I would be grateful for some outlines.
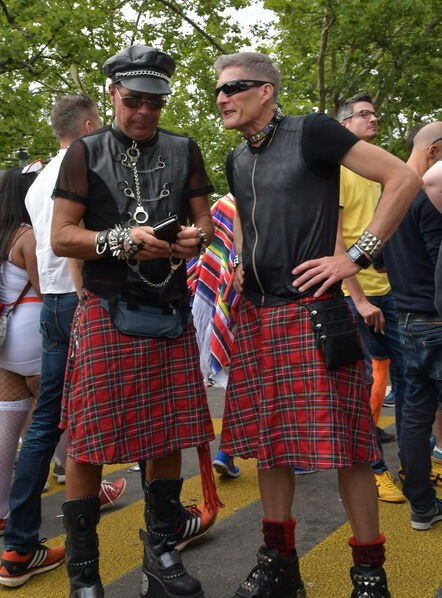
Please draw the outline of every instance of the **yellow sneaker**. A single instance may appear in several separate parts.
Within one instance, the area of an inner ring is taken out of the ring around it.
[[[394,478],[390,471],[388,470],[380,474],[375,474],[376,483],[379,501],[380,500],[387,502],[397,503],[401,503],[406,501],[406,499],[399,488],[396,486]]]
[[[430,474],[430,479],[433,485],[439,488],[442,488],[442,462],[437,462],[439,461],[433,458],[432,461],[432,468]]]

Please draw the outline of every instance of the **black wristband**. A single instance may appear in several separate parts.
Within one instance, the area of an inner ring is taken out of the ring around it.
[[[233,268],[235,271],[237,267],[241,264],[242,264],[242,254],[237,254],[234,256],[233,263]]]
[[[347,257],[353,262],[365,269],[369,267],[373,263],[370,259],[358,245],[354,244],[346,251]]]
[[[104,254],[106,252],[108,248],[107,237],[109,230],[109,229],[108,229],[98,232],[97,233],[95,239],[95,249],[97,254],[100,255]]]

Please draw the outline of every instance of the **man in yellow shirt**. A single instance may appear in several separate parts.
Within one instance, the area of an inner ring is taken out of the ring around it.
[[[354,276],[345,280],[343,284],[343,289],[350,307],[356,318],[362,340],[369,385],[373,383],[371,356],[376,356],[380,347],[390,359],[392,366],[392,378],[395,390],[396,425],[398,437],[400,430],[401,405],[404,387],[404,378],[402,352],[399,338],[398,317],[387,274],[376,271],[371,265],[367,268],[363,268]],[[382,191],[379,183],[367,179],[341,166],[340,195],[340,210],[336,248],[336,253],[343,253],[358,240],[372,218]],[[377,117],[370,95],[360,94],[343,103],[338,112],[337,120],[354,134],[364,141],[371,141],[377,134]],[[388,469],[383,459],[372,464],[376,479],[379,499],[389,502],[404,502],[405,498],[394,482],[394,477]]]

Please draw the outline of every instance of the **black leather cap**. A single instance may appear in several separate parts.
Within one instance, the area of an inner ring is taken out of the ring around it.
[[[170,78],[175,70],[175,63],[172,57],[166,53],[151,47],[139,45],[135,45],[124,49],[121,53],[108,59],[103,65],[103,69],[107,76],[111,78],[112,83],[120,82],[125,87],[131,90],[147,93],[156,94],[170,94],[171,90],[169,86]]]

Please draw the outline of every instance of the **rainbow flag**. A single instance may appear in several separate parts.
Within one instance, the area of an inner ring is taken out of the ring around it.
[[[233,338],[234,313],[237,300],[237,296],[232,286],[234,253],[233,246],[233,220],[235,213],[235,203],[232,195],[228,194],[218,199],[211,209],[215,232],[212,243],[199,258],[194,258],[188,262],[188,285],[192,295],[192,311],[200,352],[201,369],[205,378],[211,373],[217,382],[225,386],[227,382],[227,369],[229,365]]]

